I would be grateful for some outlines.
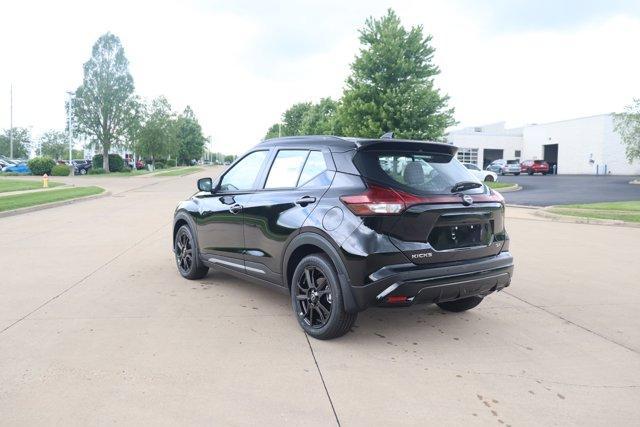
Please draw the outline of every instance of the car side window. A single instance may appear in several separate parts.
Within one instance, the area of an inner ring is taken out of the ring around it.
[[[324,157],[323,153],[319,151],[311,151],[307,159],[299,179],[298,182],[298,186],[302,186],[310,181],[315,177],[326,170],[327,170],[327,166]]]
[[[279,188],[293,188],[297,186],[298,180],[302,169],[309,153],[307,150],[280,150],[277,154],[270,169],[264,188],[268,189]]]
[[[231,168],[223,177],[220,186],[220,191],[240,191],[252,189],[256,179],[267,155],[268,151],[261,150],[263,151],[256,151],[249,154]]]

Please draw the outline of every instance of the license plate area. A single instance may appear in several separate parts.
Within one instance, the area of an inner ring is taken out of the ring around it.
[[[487,221],[488,222],[443,225],[434,227],[429,235],[428,240],[429,244],[437,251],[476,247],[489,245],[492,240],[493,232],[491,222]]]

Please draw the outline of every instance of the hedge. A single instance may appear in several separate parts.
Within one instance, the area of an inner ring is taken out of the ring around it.
[[[175,167],[177,166],[177,162],[176,159],[168,159],[167,161],[166,159],[165,165],[168,167]]]
[[[93,166],[88,170],[88,174],[93,175],[105,174],[106,173],[105,169],[104,169],[100,167],[93,167]]]
[[[123,159],[120,155],[116,154],[109,154],[109,172],[118,172],[123,170],[125,165]],[[103,162],[103,154],[98,154],[93,157],[92,162],[93,167],[97,167],[102,168]]]
[[[64,165],[56,165],[52,168],[51,172],[51,176],[68,176],[70,173],[70,169],[68,166]]]
[[[33,175],[41,175],[46,174],[50,175],[53,168],[56,164],[54,160],[49,157],[35,157],[28,161],[28,166],[31,171]]]

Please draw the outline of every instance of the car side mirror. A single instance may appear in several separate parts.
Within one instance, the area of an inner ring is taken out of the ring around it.
[[[197,183],[197,187],[199,191],[208,192],[212,192],[213,186],[213,182],[211,178],[207,177],[208,178],[204,178],[198,179]]]

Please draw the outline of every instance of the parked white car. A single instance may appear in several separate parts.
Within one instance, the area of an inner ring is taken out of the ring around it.
[[[485,170],[480,169],[477,165],[470,163],[463,163],[464,166],[475,176],[481,181],[495,182],[499,179],[496,173],[491,171]]]

